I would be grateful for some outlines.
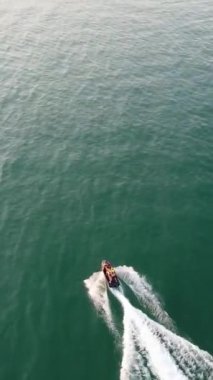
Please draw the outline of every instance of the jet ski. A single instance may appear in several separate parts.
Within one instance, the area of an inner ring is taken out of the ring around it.
[[[101,268],[104,274],[109,287],[114,288],[115,288],[119,287],[120,283],[114,268],[112,266],[110,262],[106,260],[103,260],[101,266]]]

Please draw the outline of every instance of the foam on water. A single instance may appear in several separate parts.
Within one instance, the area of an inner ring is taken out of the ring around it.
[[[120,279],[129,286],[135,295],[142,306],[147,309],[148,312],[161,323],[167,327],[171,330],[175,330],[174,324],[172,320],[164,309],[159,299],[154,292],[151,285],[147,280],[145,276],[141,276],[140,274],[135,271],[133,267],[120,266],[115,269]]]
[[[118,336],[119,334],[115,326],[115,325],[110,305],[109,300],[107,293],[107,289],[106,284],[103,273],[101,272],[97,272],[92,274],[92,276],[84,281],[85,285],[88,290],[88,292],[89,296],[93,303],[97,311],[102,317],[111,331],[115,336]]]
[[[120,371],[120,380],[158,379],[159,380],[180,380],[193,379],[202,380],[206,379],[213,380],[213,359],[211,355],[206,352],[201,350],[193,344],[162,325],[162,323],[173,326],[171,319],[164,310],[160,302],[145,278],[137,273],[133,268],[125,267],[116,268],[120,278],[131,288],[143,307],[149,309],[158,322],[151,319],[139,309],[133,307],[125,295],[122,289],[110,289],[111,293],[115,296],[122,306],[123,310],[123,344],[122,359]],[[119,334],[114,325],[112,312],[108,297],[107,290],[104,277],[102,273],[94,273],[85,283],[90,297],[97,311],[100,312],[112,332]]]

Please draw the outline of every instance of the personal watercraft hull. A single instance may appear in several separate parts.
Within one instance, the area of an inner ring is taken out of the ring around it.
[[[103,263],[102,264],[101,267],[107,282],[109,287],[112,288],[118,288],[120,284],[119,280],[114,268],[112,267],[111,263],[105,260],[101,262]]]

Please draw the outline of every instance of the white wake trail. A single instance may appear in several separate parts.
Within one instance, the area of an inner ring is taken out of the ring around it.
[[[117,289],[110,289],[111,293],[115,296],[120,303],[123,309],[123,349],[120,373],[120,380],[213,380],[213,357],[190,342],[167,329],[165,325],[169,327],[173,326],[172,321],[164,310],[156,295],[153,291],[151,286],[144,277],[138,274],[133,268],[125,267],[118,267],[116,271],[120,279],[132,290],[133,294],[137,297],[144,309],[149,311],[154,317],[155,321],[149,318],[145,313],[131,305],[123,291],[122,285]],[[119,333],[115,326],[112,312],[108,296],[106,284],[103,273],[99,272],[93,274],[90,278],[84,281],[91,299],[96,309],[104,319],[108,326],[115,336],[119,337]]]
[[[124,335],[132,335],[132,341],[135,335],[138,339],[138,348],[143,351],[145,347],[148,357],[150,370],[153,375],[163,380],[187,380],[176,365],[175,362],[166,349],[162,346],[160,341],[150,328],[150,320],[139,310],[133,307],[126,298],[126,297],[116,290],[113,290],[113,293],[123,306],[124,314]],[[129,352],[131,350],[131,346],[127,346],[124,340],[123,349],[123,356],[120,380],[132,379],[142,379],[137,375],[136,369],[130,359]],[[137,369],[139,373],[142,369],[138,367]],[[134,356],[135,352],[134,351],[130,353]],[[128,376],[126,376],[128,372]]]
[[[104,276],[102,272],[94,272],[88,279],[84,280],[84,283],[88,291],[88,294],[95,307],[97,311],[102,317],[105,321],[108,327],[111,331],[116,337],[119,337],[119,333],[116,328],[115,325],[111,309],[107,292],[106,282]]]
[[[133,292],[142,306],[155,318],[161,323],[171,330],[175,331],[174,323],[165,310],[164,310],[162,305],[158,298],[155,294],[153,290],[151,285],[147,280],[145,276],[142,276],[135,271],[133,267],[120,266],[116,268],[118,276]]]

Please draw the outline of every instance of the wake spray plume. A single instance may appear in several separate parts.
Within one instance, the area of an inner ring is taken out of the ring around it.
[[[171,330],[175,331],[175,327],[173,322],[166,311],[164,310],[162,305],[159,299],[154,292],[151,285],[147,280],[145,276],[142,276],[135,271],[133,267],[121,266],[115,268],[119,278],[131,289],[141,305],[159,322]]]
[[[104,320],[111,332],[117,337],[119,337],[119,333],[116,328],[115,325],[108,296],[106,284],[104,276],[102,272],[95,272],[97,273],[93,273],[91,277],[83,281],[88,291],[88,294],[97,311],[101,316]]]

